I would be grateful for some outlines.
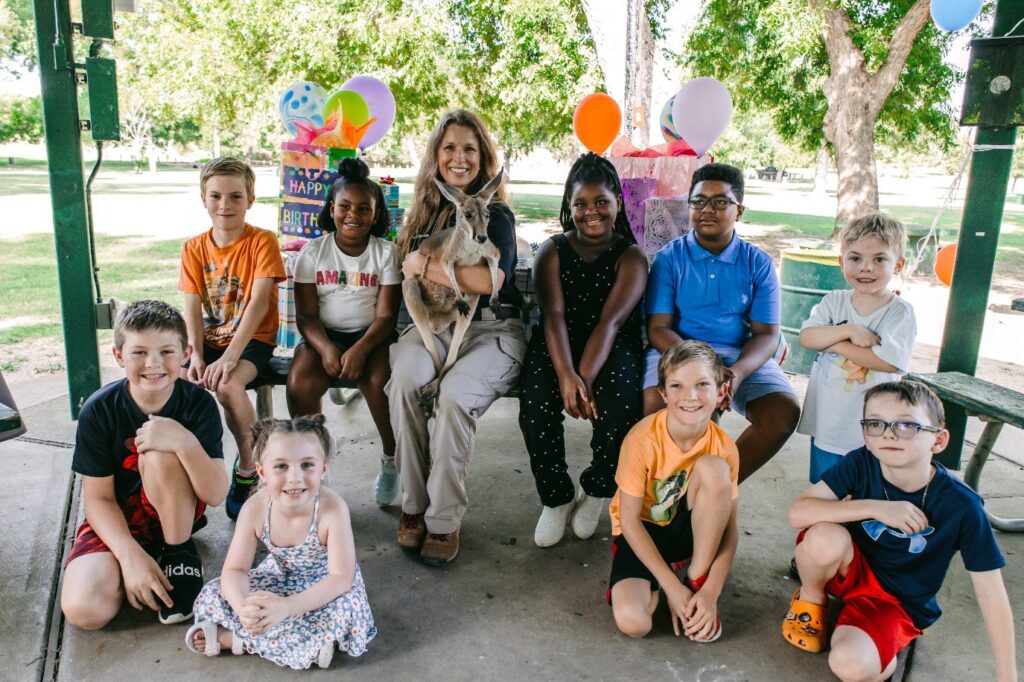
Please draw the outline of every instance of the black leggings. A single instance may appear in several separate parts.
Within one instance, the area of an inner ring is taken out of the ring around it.
[[[542,503],[551,508],[570,502],[574,497],[574,486],[565,461],[564,422],[563,405],[557,377],[544,341],[542,328],[537,327],[531,339],[522,373],[519,421],[531,462],[531,467]],[[603,498],[612,497],[616,490],[615,476],[621,443],[631,427],[641,418],[642,396],[640,384],[643,371],[642,349],[631,344],[623,344],[616,340],[604,365],[594,381],[593,391],[600,417],[593,424],[593,434],[591,440],[592,462],[579,478],[585,494]],[[574,366],[579,367],[579,358],[574,351]]]

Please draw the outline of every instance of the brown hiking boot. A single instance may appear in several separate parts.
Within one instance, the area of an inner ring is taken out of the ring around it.
[[[423,543],[426,535],[426,526],[423,518],[423,514],[408,514],[403,512],[400,517],[397,532],[397,539],[398,543],[402,548],[409,549],[418,550]]]
[[[429,533],[423,543],[420,553],[421,560],[428,566],[440,567],[448,564],[456,558],[459,550],[459,529],[447,534]]]

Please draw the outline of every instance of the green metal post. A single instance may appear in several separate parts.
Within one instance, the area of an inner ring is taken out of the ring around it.
[[[975,140],[975,145],[994,145],[1002,148],[977,152],[973,155],[958,244],[954,273],[937,371],[957,371],[972,375],[975,371],[992,278],[1016,135],[1016,128],[993,128],[979,127]],[[946,422],[951,434],[949,446],[937,458],[945,467],[960,468],[967,416],[962,408],[946,403]],[[1024,0],[997,0],[992,36],[1002,36],[1024,17]]]
[[[95,313],[82,167],[80,127],[73,55],[69,0],[33,0],[35,19],[50,186],[67,369],[71,417],[76,420],[84,400],[100,386],[100,378]]]

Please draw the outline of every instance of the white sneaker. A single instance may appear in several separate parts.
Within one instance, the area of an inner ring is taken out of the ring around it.
[[[555,507],[544,506],[536,527],[534,540],[536,545],[543,548],[555,545],[562,539],[567,521],[575,505],[575,500]]]
[[[598,498],[585,494],[581,486],[577,495],[575,509],[572,515],[571,524],[574,534],[581,539],[588,539],[594,535],[603,510],[607,502],[607,498]]]

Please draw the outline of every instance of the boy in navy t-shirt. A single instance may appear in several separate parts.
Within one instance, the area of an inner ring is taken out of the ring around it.
[[[145,606],[158,611],[161,623],[179,623],[191,617],[193,603],[203,584],[202,562],[190,535],[208,505],[218,505],[224,500],[228,486],[222,451],[223,430],[215,400],[204,389],[178,377],[182,365],[189,355],[184,318],[170,305],[157,301],[137,301],[123,310],[115,326],[113,352],[126,377],[101,388],[84,403],[79,419],[71,469],[82,476],[82,502],[86,519],[79,527],[67,562],[61,595],[61,607],[69,623],[84,629],[100,629],[114,617],[125,599],[138,610]]]
[[[828,594],[844,601],[831,640],[830,669],[843,680],[885,679],[893,673],[896,654],[936,621],[941,613],[936,598],[954,554],[959,551],[971,579],[989,636],[999,680],[1016,680],[1012,613],[1000,570],[1005,563],[978,495],[931,458],[944,449],[948,441],[942,404],[932,391],[920,383],[905,381],[882,383],[867,391],[861,425],[867,447],[852,451],[822,475],[822,480],[803,493],[790,509],[790,522],[801,529],[795,558],[803,586],[795,594],[782,625],[783,636],[794,646],[814,653],[823,650],[827,637],[825,617]]]

